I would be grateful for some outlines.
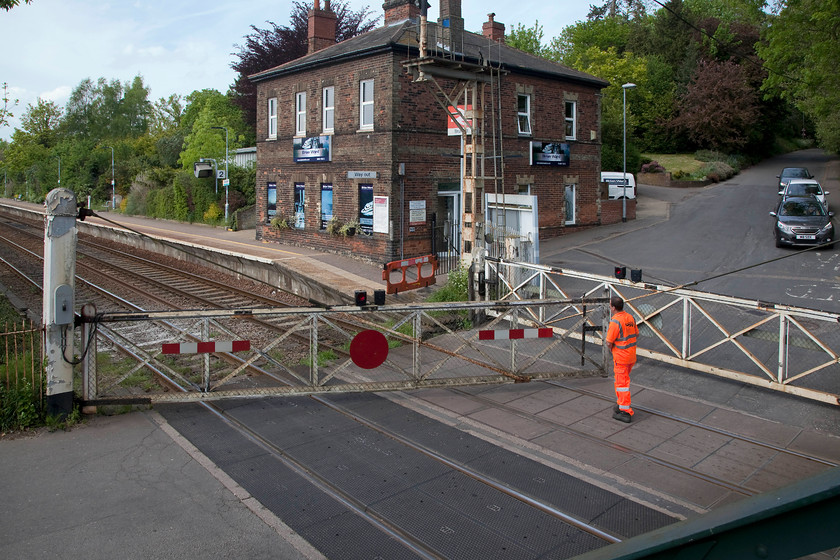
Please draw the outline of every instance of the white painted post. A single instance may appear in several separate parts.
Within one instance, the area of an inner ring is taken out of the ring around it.
[[[64,417],[72,412],[73,406],[74,313],[75,275],[75,262],[77,235],[76,221],[77,211],[76,197],[72,191],[62,188],[56,188],[47,195],[45,203],[45,223],[43,311],[44,339],[46,363],[46,402],[48,415]]]

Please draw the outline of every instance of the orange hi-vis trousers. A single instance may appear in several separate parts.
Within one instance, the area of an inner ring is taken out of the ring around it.
[[[632,416],[634,413],[631,407],[631,396],[629,386],[630,380],[629,376],[634,364],[630,363],[628,364],[614,363],[614,375],[615,373],[614,383],[618,406],[620,410],[629,414]]]

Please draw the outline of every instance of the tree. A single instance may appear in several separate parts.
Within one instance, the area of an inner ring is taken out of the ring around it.
[[[639,119],[635,115],[645,113],[647,104],[646,99],[650,94],[647,85],[647,61],[630,53],[619,56],[613,46],[604,51],[595,47],[591,47],[581,55],[574,68],[596,76],[609,82],[609,86],[603,90],[602,107],[602,167],[607,170],[621,169],[623,152],[623,131],[624,113],[622,84],[630,82],[636,84],[637,88],[633,91],[627,114],[628,148],[628,169],[638,169],[639,154],[633,130]]]
[[[290,17],[290,26],[280,26],[268,20],[269,29],[261,29],[251,25],[252,32],[244,37],[245,41],[244,45],[233,45],[239,51],[231,54],[239,59],[230,66],[239,74],[231,88],[233,100],[242,110],[246,122],[255,132],[256,126],[256,86],[249,80],[248,76],[286,63],[305,55],[308,48],[307,28],[308,24],[308,13],[312,8],[312,3],[295,1],[293,11]],[[336,16],[336,43],[370,31],[375,27],[378,18],[370,19],[370,8],[366,6],[355,12],[351,11],[345,1],[340,0],[332,2],[332,9]]]
[[[749,139],[748,132],[753,128],[759,116],[757,92],[746,81],[741,67],[733,62],[702,61],[686,91],[679,99],[676,118],[671,122],[671,126],[682,130],[700,147],[716,150],[726,153],[736,152],[745,147]]]
[[[214,90],[205,89],[191,93],[187,98],[187,105],[179,126],[184,134],[184,145],[180,155],[179,162],[184,170],[192,172],[194,163],[201,158],[213,158],[223,162],[225,154],[225,132],[211,127],[226,127],[228,131],[228,151],[232,152],[235,148],[242,147],[246,139],[251,140],[246,134],[248,128],[244,121],[240,108],[233,103],[230,98]]]
[[[613,48],[617,54],[622,54],[626,51],[631,32],[633,28],[624,18],[610,17],[580,22],[564,28],[559,37],[552,39],[546,51],[546,57],[576,68],[578,59],[591,47],[597,47],[601,52]]]
[[[0,9],[4,9],[4,10],[8,11],[14,7],[18,6],[20,4],[20,0],[0,0]],[[30,4],[32,0],[24,0],[26,4]]]
[[[817,138],[823,147],[834,152],[840,152],[840,113],[837,109],[840,104],[840,75],[837,71],[837,54],[840,50],[840,0],[788,0],[780,3],[782,9],[771,20],[763,34],[764,42],[757,46],[758,52],[764,60],[768,75],[761,89],[769,95],[778,95],[796,105],[814,124]]]
[[[537,20],[532,28],[525,28],[522,24],[518,24],[509,34],[505,36],[505,42],[507,45],[538,56],[542,56],[543,52],[542,41],[544,33],[543,28]]]
[[[57,140],[58,129],[61,122],[62,113],[62,109],[56,105],[53,101],[49,101],[39,98],[35,106],[29,104],[21,119],[21,125],[23,130],[32,136],[34,141],[48,148],[54,146]]]
[[[13,107],[18,104],[18,100],[9,98],[8,91],[8,85],[5,81],[2,85],[3,93],[2,98],[3,106],[0,110],[0,127],[8,126],[10,118],[15,117],[9,106],[11,101],[12,108]]]

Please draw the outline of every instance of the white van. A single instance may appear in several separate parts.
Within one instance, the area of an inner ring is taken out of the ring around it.
[[[601,172],[601,183],[608,183],[608,199],[620,199],[625,197],[625,191],[628,199],[636,199],[636,188],[635,177],[630,173],[626,174],[627,183],[626,192],[624,188],[624,178],[625,176],[623,172]]]

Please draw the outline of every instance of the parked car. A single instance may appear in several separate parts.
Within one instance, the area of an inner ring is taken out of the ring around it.
[[[827,207],[826,196],[831,193],[823,190],[819,182],[814,179],[790,179],[788,184],[779,193],[783,198],[807,196],[813,195],[822,203]]]
[[[776,177],[779,179],[778,190],[783,190],[784,186],[792,179],[796,178],[803,179],[809,179],[813,178],[807,168],[801,167],[787,167],[782,169],[781,173]]]
[[[780,201],[776,211],[769,213],[776,218],[774,229],[776,247],[806,245],[821,245],[834,242],[834,235],[833,212],[829,212],[825,206],[813,194],[806,197],[783,197]]]
[[[620,199],[624,198],[631,199],[636,199],[636,188],[635,177],[630,173],[626,174],[627,185],[625,189],[624,183],[625,175],[623,172],[601,172],[601,182],[608,184],[608,199]]]

